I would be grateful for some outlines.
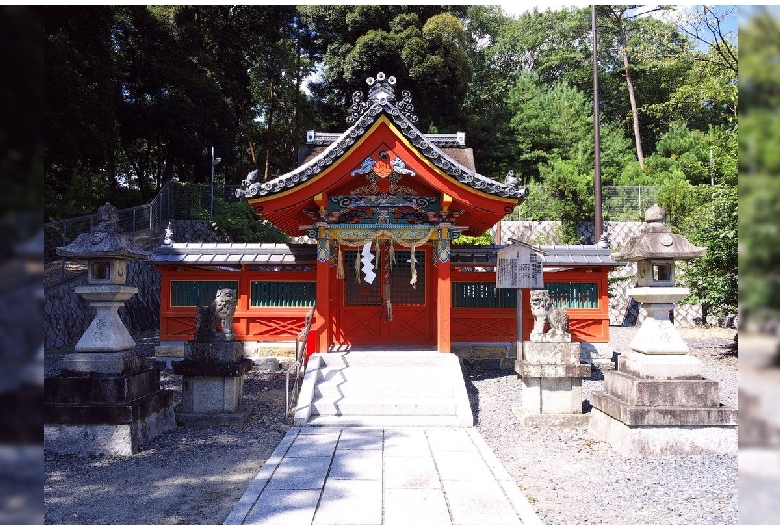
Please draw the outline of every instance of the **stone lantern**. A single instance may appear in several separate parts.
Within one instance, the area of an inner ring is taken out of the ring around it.
[[[720,405],[718,383],[702,378],[702,362],[689,354],[689,350],[670,319],[674,305],[689,293],[689,289],[676,286],[675,262],[704,256],[706,248],[693,246],[685,237],[673,233],[664,223],[665,212],[657,204],[646,211],[644,226],[640,234],[629,241],[621,252],[612,253],[613,260],[637,263],[637,284],[629,293],[647,311],[647,317],[629,345],[632,350],[619,357],[617,370],[604,372],[604,390],[591,394],[592,408],[590,430],[628,456],[637,454],[663,456],[706,453],[715,454],[734,453],[737,446],[736,431],[737,411]]]
[[[150,259],[151,253],[135,247],[134,243],[118,229],[118,209],[107,203],[98,209],[97,224],[90,233],[81,234],[69,245],[57,248],[57,255],[87,261],[87,285],[77,287],[73,290],[87,301],[96,311],[95,317],[75,347],[76,355],[68,356],[64,361],[63,369],[67,370],[106,373],[122,372],[128,362],[134,368],[140,368],[133,356],[121,353],[131,351],[136,344],[118,314],[118,309],[139,291],[136,287],[127,286],[127,259]],[[91,355],[77,355],[86,352],[103,354],[98,357]]]
[[[630,344],[633,351],[648,355],[658,354],[665,355],[664,359],[679,364],[696,366],[698,371],[701,363],[693,357],[675,357],[687,354],[689,350],[674,326],[670,318],[675,304],[690,293],[689,289],[676,286],[675,269],[675,262],[702,257],[706,252],[706,248],[694,246],[682,235],[672,233],[671,229],[664,223],[665,211],[656,204],[646,211],[645,224],[640,235],[629,240],[622,251],[613,253],[613,259],[637,263],[637,285],[627,293],[638,301],[648,314],[641,327]],[[674,375],[667,372],[657,374],[665,377]],[[679,368],[676,375],[686,375]],[[649,375],[650,366],[646,366],[644,371]],[[644,358],[644,365],[650,363],[650,359]],[[643,359],[635,354],[634,359]]]
[[[118,309],[138,292],[138,288],[127,285],[127,261],[133,259],[149,259],[152,254],[136,247],[118,226],[118,209],[107,203],[98,209],[97,224],[89,233],[80,234],[71,244],[56,249],[59,256],[88,261],[87,285],[75,287],[74,291],[87,301],[97,313],[72,352],[63,358],[60,375],[46,379],[44,387],[44,441],[47,450],[59,453],[78,454],[112,454],[127,455],[136,453],[141,446],[163,432],[175,428],[172,390],[160,390],[160,374],[135,347],[135,343],[118,314]]]

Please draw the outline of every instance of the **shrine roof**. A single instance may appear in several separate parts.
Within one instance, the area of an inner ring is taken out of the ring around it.
[[[535,245],[542,255],[544,265],[550,267],[573,266],[581,267],[586,266],[609,266],[614,267],[623,265],[624,263],[616,261],[612,258],[610,249],[592,245]],[[490,266],[496,264],[498,251],[512,245],[452,245],[451,250],[451,258],[453,265],[477,265]]]
[[[259,243],[173,243],[169,245],[162,245],[155,249],[153,257],[150,261],[155,264],[182,265],[237,265],[250,264],[273,265],[306,265],[316,263],[316,244],[302,243],[297,244]],[[612,259],[609,248],[604,248],[593,245],[541,245],[537,247],[543,255],[544,265],[550,267],[573,266],[620,266],[626,264]],[[495,266],[498,251],[510,245],[452,245],[451,250],[451,261],[454,266],[472,265],[477,266]]]
[[[151,263],[161,265],[242,265],[246,264],[265,265],[307,265],[316,263],[316,246],[311,244],[244,243],[173,243],[169,245],[162,245],[155,249]]]
[[[520,199],[525,198],[525,190],[517,185],[517,178],[506,184],[479,174],[473,168],[466,165],[472,157],[456,156],[457,148],[449,154],[439,144],[443,142],[433,136],[453,136],[449,135],[426,135],[420,132],[414,124],[418,119],[412,113],[411,97],[407,91],[402,92],[402,99],[397,101],[393,87],[395,80],[392,76],[386,79],[381,72],[375,81],[372,77],[367,81],[370,87],[367,101],[362,101],[362,92],[353,93],[350,121],[355,123],[343,133],[334,138],[328,137],[319,143],[331,142],[316,155],[308,157],[307,161],[294,170],[266,182],[257,182],[257,172],[252,172],[244,182],[244,187],[236,192],[237,196],[250,199],[273,195],[298,187],[313,179],[330,167],[358,143],[382,115],[386,116],[406,139],[431,163],[444,173],[466,186],[478,191],[501,198]]]

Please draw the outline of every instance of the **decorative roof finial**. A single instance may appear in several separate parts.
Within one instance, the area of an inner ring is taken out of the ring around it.
[[[371,106],[377,104],[381,106],[393,105],[413,123],[417,123],[417,117],[413,115],[414,106],[411,103],[411,94],[407,91],[402,92],[402,100],[398,101],[396,97],[394,87],[396,84],[396,78],[392,76],[387,77],[384,72],[380,72],[374,77],[368,77],[365,82],[369,87],[367,101],[363,101],[363,93],[360,91],[355,91],[352,96],[352,104],[350,108],[350,114],[347,119],[348,123],[356,122]]]

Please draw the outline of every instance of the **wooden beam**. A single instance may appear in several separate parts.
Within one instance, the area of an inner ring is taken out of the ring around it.
[[[437,268],[437,305],[436,309],[437,329],[437,348],[440,353],[451,353],[451,328],[450,324],[451,318],[451,261],[443,262],[439,261]]]
[[[317,261],[316,297],[315,323],[316,329],[316,353],[327,353],[329,345],[330,299],[330,266],[329,261]]]

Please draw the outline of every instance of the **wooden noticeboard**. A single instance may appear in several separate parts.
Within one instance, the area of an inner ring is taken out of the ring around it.
[[[523,335],[522,322],[522,289],[540,289],[544,288],[542,257],[530,246],[523,244],[514,244],[498,251],[496,273],[496,288],[517,289],[517,360],[523,360],[523,344],[522,339]]]
[[[499,250],[497,255],[496,288],[535,289],[542,289],[544,286],[542,270],[542,257],[529,247],[517,244]]]

